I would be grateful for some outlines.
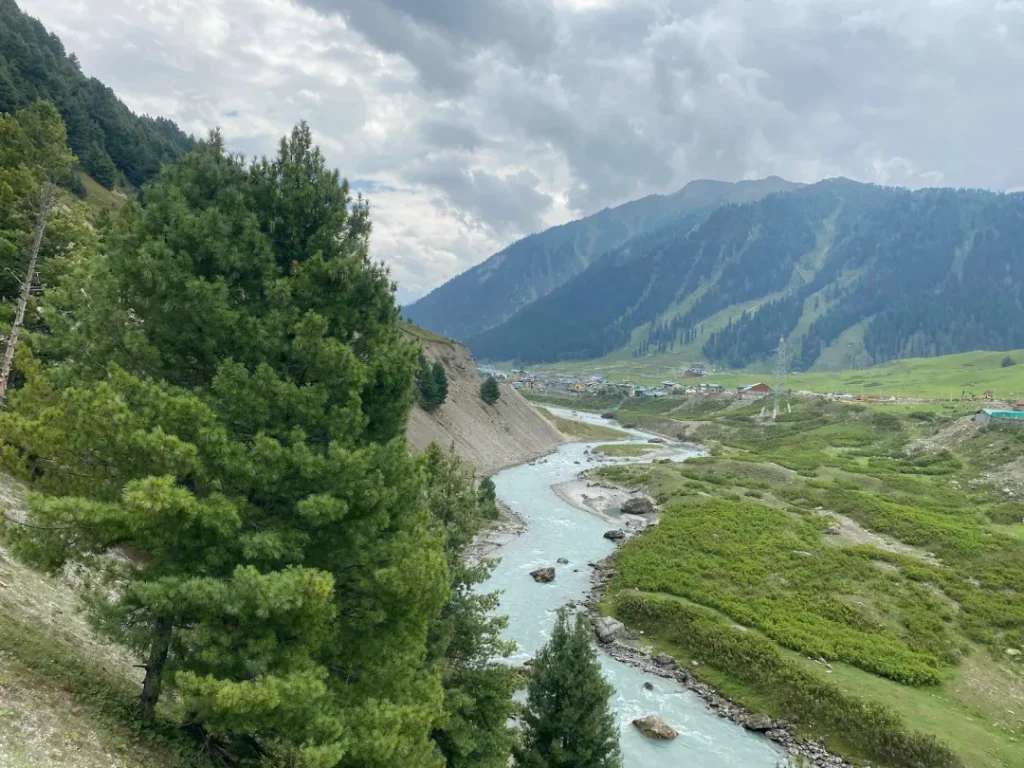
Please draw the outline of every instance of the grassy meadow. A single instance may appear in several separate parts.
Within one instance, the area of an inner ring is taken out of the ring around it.
[[[1024,455],[1024,430],[1013,427],[978,428],[963,417],[968,408],[955,403],[877,407],[794,398],[776,423],[761,418],[762,405],[700,399],[626,400],[618,417],[672,436],[697,440],[710,448],[710,455],[681,464],[611,466],[598,470],[603,479],[647,490],[664,509],[659,527],[627,543],[617,557],[618,573],[604,606],[700,676],[750,707],[783,718],[856,761],[877,766],[967,766],[971,768],[1013,768],[1024,765],[1024,508],[1020,491],[1005,486],[1005,466]]]
[[[871,367],[853,370],[799,372],[788,375],[786,387],[795,391],[844,392],[856,395],[878,395],[946,399],[959,398],[963,392],[979,396],[991,389],[997,398],[1024,399],[1024,350],[1009,351],[983,351],[927,358],[909,358]],[[656,384],[667,379],[680,380],[681,371],[691,362],[669,355],[658,355],[645,358],[572,362],[548,366],[536,366],[537,370],[556,371],[579,375],[601,373],[613,381],[631,381],[643,384]],[[774,382],[771,367],[761,369],[715,372],[704,379],[730,388],[758,381]],[[1003,368],[1002,362],[1008,355],[1017,364]]]

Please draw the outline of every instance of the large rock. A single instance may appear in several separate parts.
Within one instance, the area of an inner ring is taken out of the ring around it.
[[[548,583],[554,581],[556,572],[554,567],[542,567],[531,572],[530,575],[537,583]]]
[[[670,740],[675,738],[679,735],[677,731],[664,722],[661,718],[655,715],[649,715],[641,718],[634,719],[632,723],[643,735],[649,738],[661,740]]]
[[[652,502],[647,497],[635,497],[627,500],[621,505],[621,511],[626,514],[643,515],[655,514],[655,508]]]
[[[757,732],[764,732],[775,729],[779,726],[772,718],[762,715],[747,715],[740,722],[746,729]]]
[[[607,539],[614,541],[622,540],[626,537],[626,533],[624,531],[617,529],[614,530],[610,530],[604,533],[603,536],[606,540]]]
[[[601,643],[609,643],[615,640],[625,629],[623,623],[611,617],[602,616],[595,619],[593,622],[595,634]]]

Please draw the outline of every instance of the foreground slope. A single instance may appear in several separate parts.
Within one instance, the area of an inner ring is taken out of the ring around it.
[[[564,439],[556,428],[533,408],[517,391],[506,385],[500,385],[501,397],[493,406],[485,404],[479,394],[482,381],[476,365],[466,348],[459,344],[407,326],[408,332],[416,337],[429,360],[442,362],[448,379],[448,399],[436,412],[428,413],[418,406],[413,407],[407,428],[407,438],[413,449],[422,451],[433,442],[446,449],[450,447],[482,475],[488,475],[504,467],[520,463],[552,450]]]
[[[774,192],[795,188],[796,184],[774,177],[761,180],[732,183],[708,180],[695,181],[672,195],[651,195],[530,236],[518,241],[476,266],[457,276],[404,310],[406,316],[421,327],[462,340],[501,323],[521,308],[545,296],[583,271],[606,251],[670,225],[686,231],[704,219],[712,211],[723,204],[752,201]]]
[[[642,241],[631,241],[501,325],[469,339],[470,348],[482,359],[546,362],[597,357],[617,351],[628,357],[683,349],[692,359],[704,358],[734,368],[760,363],[772,356],[781,336],[787,339],[794,368],[859,366],[909,356],[929,356],[980,349],[1010,349],[1024,344],[1024,195],[948,189],[903,190],[833,179],[746,204],[720,207],[696,229],[668,228]]]

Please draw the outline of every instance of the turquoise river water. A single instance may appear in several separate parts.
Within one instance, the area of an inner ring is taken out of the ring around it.
[[[534,655],[549,636],[558,607],[582,600],[590,587],[590,569],[586,563],[600,560],[614,551],[614,544],[602,537],[613,526],[605,519],[572,506],[557,496],[551,486],[574,479],[580,470],[615,460],[596,460],[585,452],[599,443],[568,443],[541,460],[504,470],[494,477],[498,497],[526,522],[527,530],[494,553],[501,560],[482,590],[503,592],[499,611],[510,618],[506,635],[519,646],[511,661],[521,663]],[[604,673],[614,688],[613,705],[619,721],[625,768],[772,768],[786,762],[784,753],[764,737],[752,733],[708,710],[700,698],[673,681],[656,677],[599,653]],[[630,724],[634,718],[653,713],[659,715],[681,735],[670,743],[647,740]],[[536,584],[528,573],[544,565],[558,568],[554,583]],[[606,425],[599,416],[552,408],[560,416]],[[679,445],[671,460],[680,461],[698,454],[694,449]],[[652,435],[629,429],[632,441],[645,442]],[[558,558],[568,558],[569,565],[555,565]],[[644,682],[653,684],[653,691],[644,689]]]

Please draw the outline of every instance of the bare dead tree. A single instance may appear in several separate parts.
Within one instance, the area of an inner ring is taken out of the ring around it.
[[[0,368],[0,404],[5,399],[17,344],[36,274],[39,254],[44,234],[55,197],[55,186],[51,183],[46,181],[40,191],[39,205],[29,251],[29,257],[11,330],[7,338],[2,364]]]

